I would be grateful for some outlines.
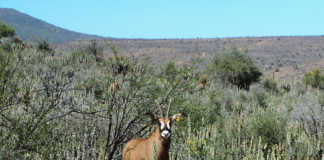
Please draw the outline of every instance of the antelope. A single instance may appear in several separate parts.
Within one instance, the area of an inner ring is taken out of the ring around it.
[[[204,89],[207,83],[208,77],[208,75],[204,74],[200,76],[200,81],[199,79],[200,82],[199,87],[200,89]]]
[[[171,127],[173,122],[178,119],[181,115],[181,113],[176,114],[169,118],[168,115],[170,105],[169,105],[167,114],[164,118],[163,113],[161,108],[159,108],[161,112],[161,116],[159,117],[152,113],[146,113],[151,116],[152,120],[158,124],[158,125],[150,135],[146,138],[139,138],[131,139],[125,146],[123,150],[122,156],[122,160],[153,160],[153,157],[156,157],[156,160],[169,160],[169,150],[171,142]]]
[[[116,83],[114,82],[110,84],[108,90],[112,93],[116,92],[119,88],[119,85]]]

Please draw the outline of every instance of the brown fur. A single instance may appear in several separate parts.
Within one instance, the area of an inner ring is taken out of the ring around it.
[[[119,88],[118,84],[114,82],[112,83],[111,83],[109,87],[109,91],[112,93],[116,92]]]
[[[123,160],[149,160],[153,159],[154,145],[152,144],[155,144],[155,151],[157,160],[169,160],[169,156],[168,154],[170,143],[170,139],[168,140],[164,140],[160,135],[160,131],[159,127],[155,127],[157,128],[152,132],[148,138],[141,138],[133,139],[126,144],[123,151]]]
[[[122,160],[153,160],[153,156],[154,150],[155,147],[156,159],[157,160],[169,160],[169,154],[168,154],[170,146],[171,140],[171,136],[165,140],[162,136],[161,138],[161,133],[160,126],[157,126],[153,132],[146,138],[138,138],[130,140],[125,146],[123,150],[122,156]],[[162,118],[156,120],[158,121],[162,121],[166,124],[170,120],[172,124],[172,121],[176,120],[181,114],[177,114],[172,117],[172,119],[166,118]]]

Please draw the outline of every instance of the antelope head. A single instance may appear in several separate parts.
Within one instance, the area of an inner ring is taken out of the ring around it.
[[[164,139],[164,140],[168,140],[171,136],[171,127],[174,121],[176,121],[181,115],[181,113],[176,114],[171,117],[162,117],[164,116],[158,117],[152,113],[148,113],[151,117],[154,122],[158,123],[160,133],[160,137]]]

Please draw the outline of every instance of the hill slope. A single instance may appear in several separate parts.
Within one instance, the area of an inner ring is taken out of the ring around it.
[[[9,25],[15,29],[16,31],[17,36],[23,40],[34,40],[38,39],[42,40],[46,40],[51,43],[63,43],[75,40],[88,39],[100,38],[99,36],[89,35],[75,32],[64,29],[53,25],[38,19],[25,14],[13,9],[4,8],[0,8],[0,21],[1,21]]]
[[[162,39],[158,40],[136,39],[117,39],[106,41],[107,40],[98,41],[99,45],[104,48],[104,54],[107,56],[112,55],[112,51],[107,44],[111,43],[115,45],[120,53],[136,57],[140,59],[150,58],[154,64],[164,64],[171,60],[175,61],[176,64],[188,64],[193,62],[196,58],[200,58],[200,63],[204,63],[211,59],[215,55],[230,51],[234,48],[236,48],[244,52],[255,60],[264,71],[272,75],[272,71],[279,71],[276,75],[276,77],[287,79],[290,78],[296,78],[302,76],[304,72],[316,68],[324,69],[324,36],[306,36],[304,37],[254,37],[202,39]],[[76,48],[80,48],[88,46],[90,42],[88,41],[74,41],[65,44],[59,45],[57,49],[66,51]]]

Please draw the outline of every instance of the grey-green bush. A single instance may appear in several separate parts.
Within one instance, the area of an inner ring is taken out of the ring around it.
[[[251,58],[237,50],[234,49],[234,50],[221,56],[218,56],[214,57],[207,69],[207,72],[215,77],[217,77],[221,79],[223,83],[227,84],[231,84],[236,86],[241,89],[245,89],[247,90],[249,89],[251,84],[259,81],[261,76],[262,76],[262,73],[254,63]]]

